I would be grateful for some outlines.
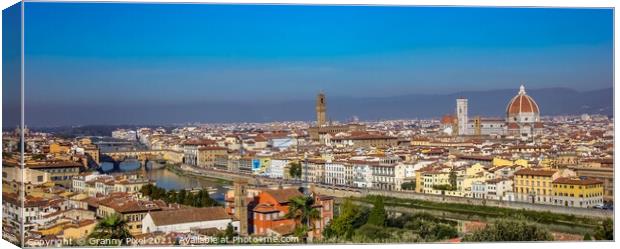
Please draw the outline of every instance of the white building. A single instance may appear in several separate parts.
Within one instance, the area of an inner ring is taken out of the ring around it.
[[[487,186],[487,195],[490,197],[487,199],[491,199],[507,201],[514,201],[513,184],[513,180],[508,178],[504,178],[500,179],[486,180]]]
[[[373,186],[373,182],[372,171],[369,165],[363,162],[355,161],[357,162],[351,162],[353,170],[353,186],[359,188],[372,188]]]
[[[146,178],[139,177],[138,175],[125,175],[121,177],[116,177],[106,174],[92,173],[92,174],[76,176],[72,180],[72,190],[77,193],[83,193],[89,196],[104,195],[108,195],[113,192],[138,193],[142,187],[142,186],[155,183]]]
[[[399,191],[400,190],[403,183],[409,181],[414,181],[415,179],[415,166],[412,164],[408,164],[398,163],[395,167],[395,189]]]
[[[6,166],[2,168],[3,176],[2,180],[6,182],[16,182],[20,183],[22,182],[30,184],[37,185],[44,184],[50,180],[49,174],[47,172],[25,168],[24,167],[23,171],[21,167],[14,167]]]
[[[224,231],[230,223],[238,233],[240,224],[238,220],[234,220],[232,216],[228,214],[223,207],[209,207],[207,208],[190,208],[155,212],[151,212],[146,215],[142,221],[142,233],[161,232],[167,233],[172,232],[187,233],[194,229],[204,229],[213,228]]]
[[[335,162],[327,162],[325,165],[325,179],[324,183],[330,185],[342,186],[346,185],[345,168],[345,167],[343,163]]]
[[[387,157],[385,158],[381,158],[378,162],[370,163],[372,173],[373,181],[373,188],[392,191],[396,190],[396,191],[400,190],[401,185],[395,186],[397,185],[396,176],[397,168],[400,167],[399,160],[397,157]],[[402,184],[402,178],[401,181]]]
[[[483,181],[474,181],[471,185],[471,197],[479,199],[486,199],[487,197],[487,184]]]
[[[112,137],[114,138],[132,141],[136,141],[137,139],[137,135],[136,131],[131,130],[119,129],[118,130],[112,131]]]
[[[276,148],[280,150],[284,150],[294,145],[295,145],[296,141],[291,137],[283,136],[285,137],[278,137],[270,138],[268,141],[268,145],[273,148]]]
[[[272,159],[271,162],[266,171],[268,177],[273,178],[277,178],[279,179],[284,178],[284,174],[285,169],[289,163],[289,160],[285,159]]]

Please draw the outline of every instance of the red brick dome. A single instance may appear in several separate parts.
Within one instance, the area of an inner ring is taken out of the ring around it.
[[[446,114],[448,115],[444,115],[441,120],[441,124],[451,124],[455,123],[455,122],[456,117],[453,115]]]
[[[526,94],[524,86],[522,85],[519,92],[509,103],[506,110],[508,116],[521,113],[535,113],[540,114],[539,109],[536,103],[531,97]]]

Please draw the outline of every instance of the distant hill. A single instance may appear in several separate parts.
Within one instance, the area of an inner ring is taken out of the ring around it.
[[[333,98],[327,97],[327,103],[328,117],[334,120],[344,120],[354,115],[363,120],[412,118],[424,118],[439,117],[446,114],[455,112],[456,101],[457,97],[468,97],[469,115],[494,116],[504,116],[508,102],[518,93],[513,88],[505,90],[473,91],[467,91],[450,94],[439,94],[435,95],[423,94],[411,94],[391,97],[373,98]],[[583,113],[613,115],[613,88],[581,92],[567,88],[528,89],[527,92],[539,105],[542,115],[583,114]],[[310,101],[305,103],[303,109],[314,114],[314,103]],[[285,113],[286,109],[302,103],[291,102],[283,106],[280,113]]]
[[[315,120],[315,104],[314,96],[299,96],[303,99],[282,102],[274,101],[264,102],[248,99],[242,99],[235,101],[218,102],[206,100],[198,102],[170,104],[162,103],[138,103],[134,105],[117,105],[112,102],[105,105],[98,104],[94,106],[29,106],[26,119],[29,126],[38,127],[63,125],[114,124],[162,125],[176,123],[201,122],[261,122],[295,120]],[[327,92],[327,117],[332,120],[346,120],[354,116],[364,120],[407,119],[440,117],[445,114],[454,113],[457,98],[462,96],[469,99],[469,116],[481,115],[501,117],[505,115],[505,109],[510,99],[518,93],[514,88],[505,90],[467,91],[448,94],[411,94],[389,97],[370,98],[366,97],[355,98],[331,96]],[[613,88],[581,92],[567,88],[546,88],[544,89],[527,89],[527,93],[538,103],[542,115],[581,114],[586,113],[613,116]]]

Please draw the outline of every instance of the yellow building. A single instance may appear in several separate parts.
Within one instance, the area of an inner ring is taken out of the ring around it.
[[[79,139],[79,144],[82,145],[90,145],[92,144],[92,140],[89,138],[83,138]]]
[[[582,177],[560,177],[553,181],[553,189],[554,199],[553,204],[563,206],[587,208],[603,204],[604,191],[603,188],[603,181],[597,179]]]
[[[529,162],[527,160],[523,159],[518,159],[514,161],[514,164],[520,166],[525,167],[525,168],[529,167]]]
[[[182,151],[166,150],[165,149],[163,159],[172,163],[181,163],[183,160],[184,153]]]
[[[51,144],[50,143],[49,150],[51,154],[62,154],[67,153],[69,152],[71,148],[71,144],[69,143],[60,143],[56,142]]]
[[[492,165],[495,166],[509,166],[516,165],[524,167],[528,167],[529,165],[528,161],[524,159],[518,159],[514,161],[509,160],[496,157],[497,158],[493,158]]]
[[[44,236],[55,235],[61,233],[61,231],[64,229],[62,228],[70,222],[66,221],[65,221],[49,227],[36,230],[33,232]]]
[[[97,164],[101,163],[100,162],[100,152],[99,148],[95,145],[91,144],[85,144],[83,148],[84,148],[84,153],[88,156]]]
[[[423,191],[423,185],[422,176],[424,172],[421,170],[417,170],[415,174],[415,181],[416,185],[415,188],[415,192],[420,193]]]
[[[449,170],[431,170],[433,171],[428,171],[421,173],[421,183],[416,182],[416,190],[420,184],[421,186],[420,193],[435,194],[439,193],[442,191],[432,188],[435,186],[450,185],[449,176]]]
[[[559,171],[547,169],[521,169],[514,173],[514,185],[515,199],[518,201],[535,203],[552,204],[553,202],[553,193],[552,182],[559,177]]]
[[[94,229],[96,225],[96,221],[92,219],[83,220],[74,222],[68,221],[62,221],[53,226],[44,229],[40,229],[33,232],[44,236],[56,236],[61,237],[65,239],[77,240],[78,239],[84,238],[90,234]]]
[[[49,180],[57,184],[62,185],[66,187],[70,186],[73,177],[77,176],[80,172],[82,165],[78,163],[72,161],[62,160],[54,160],[52,161],[46,161],[26,162],[26,168],[39,171],[44,172],[49,176]]]
[[[552,168],[553,164],[554,164],[554,160],[547,158],[544,159],[539,162],[539,166],[545,168]]]
[[[503,159],[498,157],[494,157],[496,158],[493,158],[492,163],[493,166],[512,166],[513,164],[514,163],[510,160]]]
[[[221,156],[225,156],[228,154],[227,149],[226,147],[210,146],[206,146],[208,147],[203,147],[198,149],[197,164],[199,165],[197,166],[211,168],[215,166],[215,162],[217,157]]]
[[[157,200],[158,201],[146,201],[130,199],[108,198],[100,203],[97,209],[97,217],[102,218],[116,214],[121,216],[121,217],[126,223],[126,227],[130,233],[135,236],[142,233],[142,219],[150,212],[160,211],[166,206],[165,202]]]
[[[459,174],[459,177],[457,179],[457,189],[464,192],[470,192],[473,183],[477,181],[485,181],[486,179],[485,175],[486,171],[483,165],[479,163],[475,163],[464,170],[462,174]]]
[[[95,220],[82,220],[82,221],[75,223],[70,224],[64,227],[63,236],[65,239],[69,239],[76,240],[81,238],[85,238],[87,236],[92,233],[96,226],[96,224]]]

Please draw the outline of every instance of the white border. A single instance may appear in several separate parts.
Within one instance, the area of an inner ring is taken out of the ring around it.
[[[310,4],[333,5],[397,5],[402,6],[407,5],[430,6],[482,6],[497,7],[501,6],[506,7],[564,7],[615,8],[618,2],[607,0],[592,0],[588,1],[576,0],[495,0],[375,0],[263,0],[150,0],[114,1],[79,0],[64,0],[60,2],[133,2],[152,3],[156,2],[177,3],[199,3],[238,4],[250,3],[267,4]],[[367,245],[338,245],[338,248],[378,248],[387,246],[397,249],[411,249],[412,247],[427,248],[471,248],[482,249],[491,246],[515,248],[545,248],[551,246],[561,246],[568,249],[577,248],[611,248],[615,242],[599,242],[595,243],[579,242],[569,243],[563,242],[551,243],[506,243],[450,244],[411,244]],[[618,66],[615,62],[617,55],[618,40],[616,38],[618,24],[618,20],[614,14],[614,83],[615,81],[615,74],[618,70]],[[4,9],[18,2],[14,0],[0,0],[0,6]],[[300,246],[306,248],[332,248],[334,245],[309,245],[311,246]],[[10,246],[15,246],[1,239],[0,244],[2,248],[7,248]],[[618,108],[620,105],[616,102],[614,97],[614,117],[618,116]],[[28,0],[25,2],[55,2],[44,0]],[[619,89],[614,86],[614,96],[619,96]],[[620,131],[615,130],[614,137],[619,137]],[[268,248],[284,248],[280,246],[265,246]],[[618,191],[615,191],[615,199],[619,200],[618,195]],[[615,231],[618,231],[618,222],[615,222]],[[142,247],[145,248],[162,248],[160,247]],[[0,30],[2,25],[2,22],[0,18]],[[0,78],[1,80],[2,73],[0,69]],[[616,232],[616,238],[620,233]],[[0,42],[2,39],[0,31]],[[616,144],[614,149],[618,149]],[[615,127],[617,124],[614,119]],[[0,124],[2,119],[0,115]],[[2,64],[0,61],[0,68]]]

